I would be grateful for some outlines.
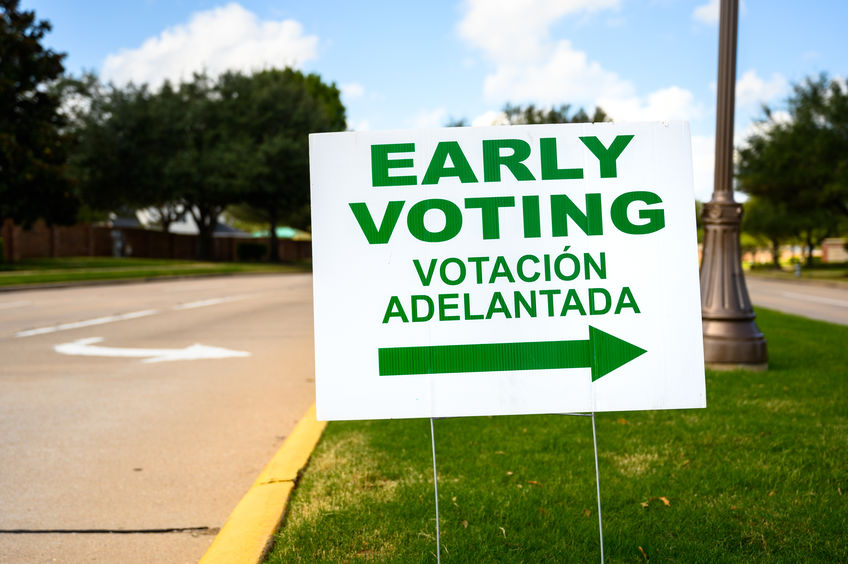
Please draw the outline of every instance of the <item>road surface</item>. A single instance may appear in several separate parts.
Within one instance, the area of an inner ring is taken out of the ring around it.
[[[788,313],[839,324],[848,325],[848,287],[834,287],[812,283],[794,282],[754,277],[748,276],[746,280],[752,303],[756,306],[760,306]]]
[[[84,562],[161,563],[196,562],[211,542],[215,533],[314,399],[311,275],[233,277],[0,293],[0,555],[0,562]]]

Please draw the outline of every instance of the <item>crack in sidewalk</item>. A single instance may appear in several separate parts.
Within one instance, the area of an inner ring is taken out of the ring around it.
[[[216,535],[220,529],[211,527],[178,527],[174,528],[129,529],[0,529],[0,535],[5,534],[25,535],[26,534],[157,534],[180,533],[190,533],[200,535]]]

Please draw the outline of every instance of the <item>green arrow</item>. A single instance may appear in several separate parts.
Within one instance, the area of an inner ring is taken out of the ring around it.
[[[648,351],[590,326],[589,325],[589,340],[525,342],[380,348],[378,352],[380,376],[526,370],[584,368],[590,368],[593,382]]]

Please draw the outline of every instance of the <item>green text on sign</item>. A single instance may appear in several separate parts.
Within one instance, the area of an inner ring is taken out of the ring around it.
[[[648,351],[589,325],[589,340],[523,342],[482,344],[380,348],[378,352],[380,376],[528,370],[585,368],[590,368],[593,382]]]

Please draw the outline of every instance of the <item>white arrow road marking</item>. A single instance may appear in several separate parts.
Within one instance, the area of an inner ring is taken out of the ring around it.
[[[151,315],[158,313],[158,310],[153,309],[103,317],[76,322],[62,324],[19,332],[14,336],[19,337],[25,337],[51,333],[59,331],[68,330],[115,322],[130,319],[134,319]]]
[[[237,357],[250,357],[250,352],[238,351],[217,347],[196,344],[180,349],[161,349],[127,348],[91,346],[104,340],[100,337],[91,337],[53,346],[56,352],[69,355],[139,358],[144,358],[143,363],[150,363],[181,360],[214,359]]]

